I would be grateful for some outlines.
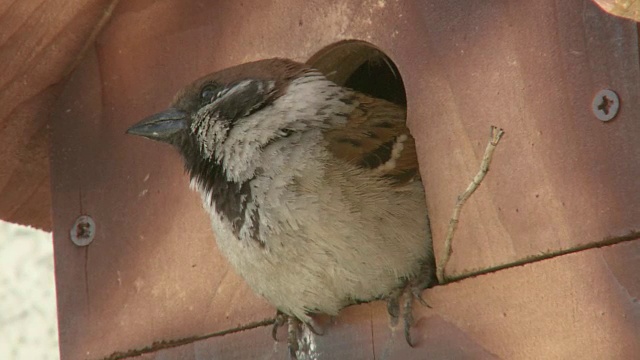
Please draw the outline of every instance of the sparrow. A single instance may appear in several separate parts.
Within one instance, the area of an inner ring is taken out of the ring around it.
[[[435,284],[435,266],[424,190],[420,177],[414,140],[406,126],[406,110],[402,106],[337,85],[308,65],[287,59],[275,58],[242,64],[204,76],[179,91],[168,109],[148,117],[129,128],[126,132],[173,145],[182,156],[191,187],[200,193],[204,207],[209,214],[218,249],[252,289],[277,309],[274,337],[278,326],[289,323],[289,350],[295,358],[301,325],[317,333],[311,315],[320,314],[336,315],[347,305],[387,298],[389,312],[394,323],[403,312],[406,338],[410,345],[411,304],[425,288]]]

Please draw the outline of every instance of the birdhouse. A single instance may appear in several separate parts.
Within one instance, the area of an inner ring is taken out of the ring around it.
[[[640,278],[640,180],[640,79],[637,23],[612,16],[587,0],[502,2],[353,0],[321,2],[289,1],[126,1],[90,15],[101,26],[58,89],[49,118],[52,227],[54,239],[61,359],[181,358],[208,359],[288,358],[286,335],[282,330],[274,342],[271,331],[275,309],[251,291],[219,252],[198,193],[192,192],[179,155],[169,147],[125,136],[126,128],[148,115],[166,108],[177,90],[200,76],[244,62],[279,56],[311,64],[334,82],[407,107],[407,124],[416,141],[436,257],[440,259],[455,203],[479,171],[493,125],[506,131],[495,151],[488,174],[460,211],[446,283],[423,292],[428,306],[415,305],[412,333],[416,346],[407,346],[401,327],[390,324],[384,301],[349,306],[335,318],[321,318],[323,334],[305,333],[306,355],[311,359],[434,359],[635,358],[640,352]],[[15,193],[16,201],[25,201],[24,194]],[[72,21],[84,21],[80,10]]]

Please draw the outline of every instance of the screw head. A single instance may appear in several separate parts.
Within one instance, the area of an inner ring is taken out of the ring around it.
[[[620,104],[618,96],[615,92],[609,89],[603,89],[598,92],[594,97],[592,103],[592,111],[597,118],[602,121],[609,121],[613,119],[617,114],[619,109]]]
[[[95,222],[89,215],[83,215],[77,218],[70,231],[70,238],[73,243],[78,246],[86,246],[90,244],[93,240],[95,235]]]

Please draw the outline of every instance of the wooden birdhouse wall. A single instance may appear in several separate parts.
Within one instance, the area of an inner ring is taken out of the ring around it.
[[[251,292],[219,253],[198,195],[190,190],[179,156],[172,148],[123,135],[126,129],[141,118],[164,108],[179,88],[203,74],[251,60],[280,56],[304,62],[325,47],[346,40],[362,40],[382,50],[396,65],[406,88],[409,126],[417,143],[436,251],[439,255],[454,202],[476,173],[493,124],[506,130],[487,178],[463,210],[448,274],[461,276],[476,271],[489,273],[426,290],[424,297],[432,308],[416,307],[413,334],[418,347],[407,347],[400,328],[390,328],[383,302],[352,306],[326,324],[324,336],[308,335],[317,359],[425,358],[522,359],[608,358],[629,359],[640,353],[640,245],[640,130],[638,34],[636,23],[607,15],[588,0],[499,2],[467,1],[220,1],[121,1],[64,86],[51,119],[51,179],[61,355],[63,359],[95,359],[145,354],[144,358],[244,359],[253,358],[286,359],[286,340],[274,344],[267,326],[198,341],[199,336],[274,317],[275,310]],[[602,89],[614,89],[622,103],[618,115],[610,122],[599,121],[592,111],[593,97]],[[77,217],[88,214],[95,222],[93,241],[87,246],[76,246],[69,238]]]

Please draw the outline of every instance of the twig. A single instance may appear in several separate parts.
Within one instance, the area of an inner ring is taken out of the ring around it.
[[[460,214],[462,207],[468,199],[475,191],[483,180],[489,169],[493,154],[495,149],[504,133],[502,129],[491,126],[491,138],[485,150],[480,169],[463,194],[458,197],[448,228],[444,243],[445,247],[441,258],[436,270],[437,277],[440,284],[445,284],[445,270],[446,266],[449,261],[452,254],[452,240],[458,224]]]

